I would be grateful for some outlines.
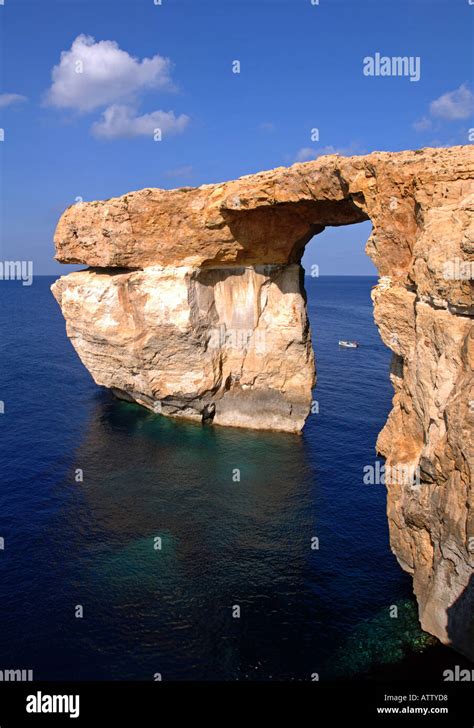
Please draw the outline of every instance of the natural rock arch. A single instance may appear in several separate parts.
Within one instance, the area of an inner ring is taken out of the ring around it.
[[[384,341],[394,353],[391,378],[395,391],[392,410],[376,444],[389,466],[418,469],[421,485],[395,481],[387,486],[391,546],[403,568],[412,573],[423,628],[474,658],[472,573],[474,565],[474,527],[472,426],[474,417],[474,352],[472,274],[474,269],[473,220],[473,156],[470,146],[343,158],[334,155],[221,184],[174,190],[146,189],[103,202],[82,203],[68,208],[59,222],[55,238],[57,258],[62,263],[84,263],[92,268],[60,278],[52,287],[67,322],[67,332],[80,357],[96,382],[161,414],[201,420],[212,408],[214,424],[300,432],[308,414],[314,377],[314,364],[300,262],[306,242],[328,225],[344,225],[370,219],[374,228],[365,248],[380,273],[380,281],[373,291],[374,317]],[[464,604],[449,621],[454,603]]]

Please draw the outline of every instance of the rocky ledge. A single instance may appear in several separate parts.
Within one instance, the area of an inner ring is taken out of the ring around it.
[[[474,260],[474,154],[469,146],[350,157],[332,155],[219,184],[173,190],[145,189],[107,201],[75,204],[63,214],[55,234],[56,258],[63,263],[82,263],[90,269],[62,277],[52,287],[66,320],[68,337],[96,382],[113,390],[117,396],[134,401],[158,413],[222,425],[300,432],[310,409],[315,367],[305,303],[303,271],[300,264],[306,243],[325,228],[371,220],[373,228],[365,249],[379,270],[380,282],[373,290],[374,316],[384,342],[393,352],[391,378],[395,391],[392,410],[377,442],[377,451],[386,458],[390,544],[401,566],[412,574],[423,628],[474,659],[474,498],[473,479],[474,363],[473,294]]]

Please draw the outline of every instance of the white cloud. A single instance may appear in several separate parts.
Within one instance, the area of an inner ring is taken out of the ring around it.
[[[357,154],[362,154],[366,152],[359,147],[358,143],[352,143],[347,147],[335,147],[332,145],[327,145],[317,149],[309,147],[301,148],[297,153],[295,160],[297,162],[302,162],[316,159],[321,156],[334,154],[346,156],[351,156]]]
[[[428,117],[424,116],[422,118],[417,121],[416,120],[413,124],[413,128],[417,131],[425,131],[432,128],[432,124],[431,120]]]
[[[81,34],[73,42],[70,50],[62,52],[59,64],[52,69],[52,84],[46,95],[45,102],[49,105],[59,108],[69,108],[82,112],[86,112],[115,103],[133,100],[139,92],[148,89],[172,89],[170,77],[171,61],[157,54],[151,58],[138,59],[121,50],[117,42],[108,40],[96,42],[93,37]]]
[[[459,88],[453,91],[445,93],[435,100],[430,103],[430,115],[448,120],[458,120],[467,118],[474,112],[474,95],[470,90],[466,84],[462,84]]]
[[[183,132],[189,122],[189,117],[183,114],[176,116],[174,112],[155,111],[140,115],[137,109],[140,97],[147,90],[174,90],[170,77],[171,61],[157,54],[151,58],[138,59],[121,49],[115,41],[107,40],[96,42],[93,37],[81,34],[74,40],[70,49],[62,52],[59,64],[54,67],[52,73],[52,83],[45,97],[45,104],[58,108],[71,109],[84,113],[100,108],[104,109],[100,119],[92,125],[91,132],[95,137],[109,140],[154,135],[156,129],[160,129],[163,137]]]
[[[5,108],[12,105],[26,101],[27,97],[19,94],[13,93],[4,93],[0,95],[0,108]]]
[[[346,147],[335,147],[331,145],[326,146],[317,152],[317,157],[325,155],[329,155],[333,154],[345,156],[349,156],[365,154],[368,153],[366,149],[360,146],[359,142],[352,142]]]
[[[351,148],[343,149],[345,148],[337,148],[332,145],[327,145],[316,152],[316,157],[327,155],[335,154],[346,155],[351,155]]]
[[[177,134],[183,132],[189,122],[189,116],[182,114],[178,117],[172,112],[156,111],[142,115],[138,115],[135,109],[131,106],[115,104],[109,107],[103,112],[101,120],[94,123],[91,130],[95,137],[109,140],[121,138],[128,138],[142,136],[148,136],[153,137],[156,129],[160,128],[163,138],[171,134]]]
[[[296,162],[302,162],[315,159],[317,155],[316,149],[309,147],[302,147],[297,153],[295,159]]]

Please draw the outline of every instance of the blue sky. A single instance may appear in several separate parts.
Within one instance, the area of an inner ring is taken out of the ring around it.
[[[336,151],[346,154],[468,143],[468,130],[472,126],[472,34],[474,7],[468,0],[355,1],[323,0],[316,6],[309,0],[166,0],[156,6],[153,0],[6,0],[0,11],[2,46],[0,80],[0,125],[6,132],[1,145],[1,259],[33,260],[36,273],[65,273],[67,268],[53,263],[53,231],[60,213],[79,196],[86,200],[103,199],[148,186],[171,188],[220,181]],[[321,274],[370,274],[375,270],[363,251],[370,224],[328,230],[308,246],[305,262],[319,264]],[[420,57],[421,76],[417,82],[405,77],[363,75],[363,59],[378,52],[386,56]],[[82,75],[70,70],[76,61],[85,58]],[[163,127],[163,141],[154,141],[152,128]],[[319,142],[310,140],[313,128],[319,129]],[[232,73],[234,60],[240,60],[240,74]]]

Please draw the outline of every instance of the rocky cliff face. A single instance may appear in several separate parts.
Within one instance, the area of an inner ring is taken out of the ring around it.
[[[474,659],[474,503],[473,488],[474,356],[473,299],[474,249],[474,157],[470,146],[343,158],[334,155],[216,185],[167,191],[148,188],[116,199],[73,205],[62,216],[55,235],[56,257],[62,263],[83,263],[91,268],[60,278],[52,288],[65,316],[69,338],[96,382],[159,413],[228,425],[300,432],[309,410],[315,374],[300,262],[306,243],[326,226],[350,224],[370,219],[374,228],[365,248],[382,276],[373,291],[374,313],[382,338],[393,353],[391,377],[395,392],[392,410],[377,442],[377,450],[386,458],[390,543],[402,567],[412,573],[423,627]]]
[[[201,421],[207,418],[217,424],[300,432],[308,412],[314,375],[314,364],[304,300],[300,291],[300,266],[294,264],[246,267],[200,268],[185,266],[168,267],[154,266],[134,271],[90,270],[74,273],[60,279],[53,288],[67,322],[67,332],[81,359],[97,383],[111,388],[118,397],[134,400],[158,413]]]

